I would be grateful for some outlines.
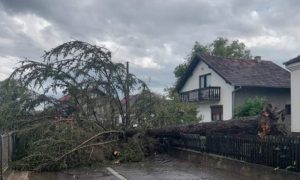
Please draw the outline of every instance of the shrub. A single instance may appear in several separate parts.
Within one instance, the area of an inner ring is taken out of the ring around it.
[[[260,114],[262,111],[267,102],[267,99],[264,97],[257,97],[253,98],[250,98],[245,101],[244,104],[243,104],[235,109],[235,116],[238,117],[254,116]]]

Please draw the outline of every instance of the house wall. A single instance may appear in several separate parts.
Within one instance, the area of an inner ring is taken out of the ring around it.
[[[210,107],[213,105],[223,105],[223,118],[224,120],[228,120],[232,118],[232,92],[234,88],[234,87],[229,84],[220,76],[214,71],[210,68],[205,63],[201,61],[194,70],[193,73],[187,81],[183,87],[180,92],[184,92],[196,89],[199,89],[199,76],[211,73],[211,86],[217,86],[221,87],[221,91],[220,100],[221,101],[212,103],[210,102],[203,103],[199,103],[198,112],[198,116],[202,116],[203,120],[202,122],[207,122],[211,121],[211,111]]]
[[[292,96],[291,103],[291,124],[291,128],[292,132],[300,132],[300,69],[291,72],[291,98]]]
[[[299,62],[288,65],[287,67],[291,72],[291,131],[297,133],[299,133],[300,131],[300,81],[300,62]]]
[[[288,88],[268,88],[250,87],[242,87],[241,89],[235,92],[235,96],[234,107],[235,108],[243,104],[246,100],[250,98],[261,97],[266,97],[268,102],[279,109],[284,109],[286,104],[291,104],[290,95],[290,89]]]

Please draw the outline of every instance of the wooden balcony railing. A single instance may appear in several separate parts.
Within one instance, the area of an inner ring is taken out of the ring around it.
[[[181,100],[184,102],[203,102],[216,101],[220,101],[220,87],[209,87],[205,88],[197,89],[185,92],[181,94]]]

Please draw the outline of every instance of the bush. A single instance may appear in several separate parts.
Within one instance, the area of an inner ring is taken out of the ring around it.
[[[262,111],[267,102],[267,99],[264,97],[257,97],[253,98],[250,98],[245,101],[245,103],[235,109],[235,116],[237,117],[241,117],[254,116],[260,114]]]

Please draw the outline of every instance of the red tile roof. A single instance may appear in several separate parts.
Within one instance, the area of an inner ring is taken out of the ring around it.
[[[70,95],[66,95],[60,98],[59,99],[60,102],[64,102],[68,101],[73,97]]]

